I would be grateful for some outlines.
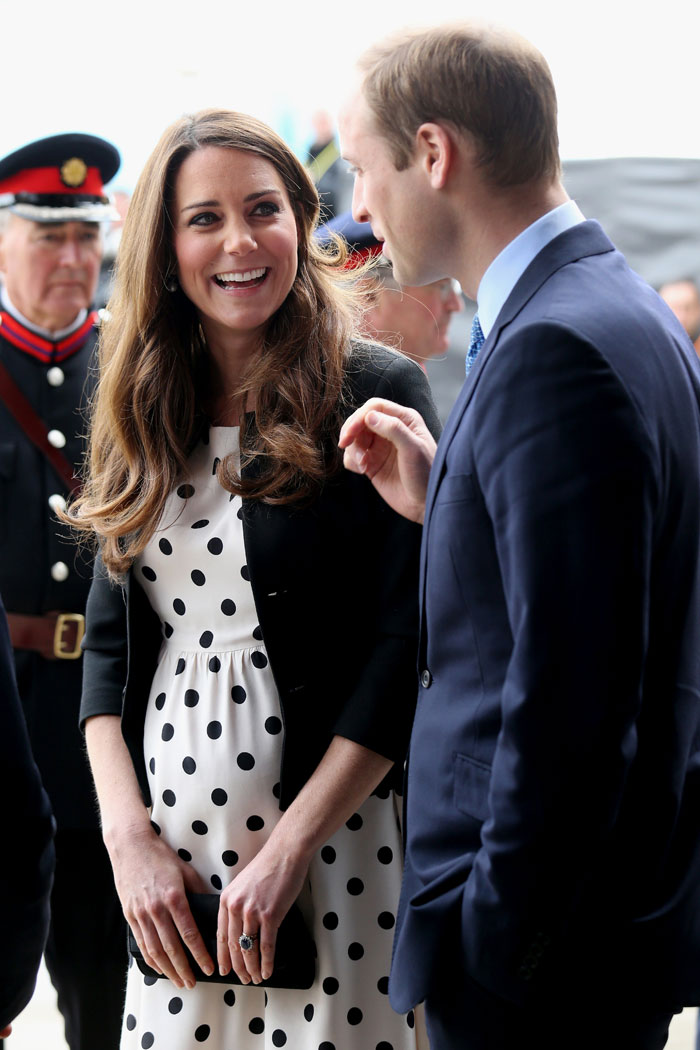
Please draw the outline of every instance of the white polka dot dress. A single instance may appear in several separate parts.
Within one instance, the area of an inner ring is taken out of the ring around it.
[[[238,450],[238,428],[213,428],[191,456],[188,477],[168,499],[161,527],[133,568],[162,622],[163,642],[149,698],[144,731],[144,750],[153,802],[152,821],[163,838],[217,892],[223,889],[262,847],[281,814],[278,803],[283,731],[280,705],[257,619],[246,563],[239,501],[218,485],[215,467],[224,456]],[[394,796],[383,792],[372,795],[312,860],[302,906],[318,948],[317,978],[309,990],[266,989],[199,982],[193,990],[178,989],[167,980],[145,978],[134,964],[129,969],[122,1044],[123,1050],[239,1050],[426,1050],[423,1026],[412,1015],[398,1016],[390,1008],[387,992],[393,930],[401,880],[401,847]]]

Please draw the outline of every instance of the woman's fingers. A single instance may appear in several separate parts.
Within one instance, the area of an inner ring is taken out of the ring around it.
[[[184,894],[173,894],[169,897],[142,909],[128,918],[145,960],[156,971],[165,975],[178,986],[194,987],[195,978],[183,946],[184,941],[199,966],[207,975],[213,972],[214,967],[195,922]]]

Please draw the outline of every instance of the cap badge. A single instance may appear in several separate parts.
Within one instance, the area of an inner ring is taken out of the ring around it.
[[[74,188],[81,186],[84,183],[88,173],[87,164],[80,158],[74,157],[65,161],[60,169],[60,176],[62,181],[66,186]]]

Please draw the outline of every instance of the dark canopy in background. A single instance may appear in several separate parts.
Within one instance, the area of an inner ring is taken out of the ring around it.
[[[570,161],[564,164],[564,184],[569,195],[577,201],[586,218],[597,219],[634,269],[655,288],[668,281],[691,277],[700,282],[700,159],[668,158],[605,158],[607,159]],[[451,329],[451,344],[446,360],[428,363],[428,373],[441,417],[444,421],[464,379],[464,362],[474,306],[467,300],[465,313],[456,316]]]

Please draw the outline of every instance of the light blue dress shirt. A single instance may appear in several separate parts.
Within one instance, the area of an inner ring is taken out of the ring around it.
[[[523,231],[498,254],[484,273],[477,292],[478,314],[484,337],[488,336],[505,302],[518,281],[531,262],[548,243],[561,233],[584,221],[584,216],[574,201],[570,200],[542,216]]]

